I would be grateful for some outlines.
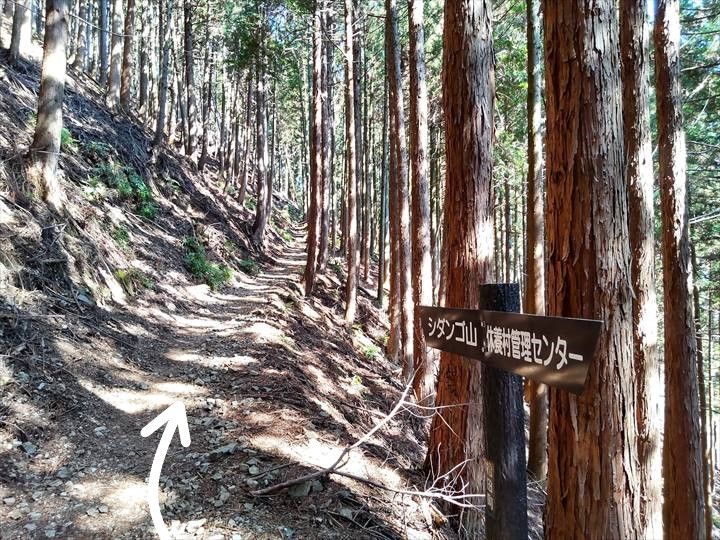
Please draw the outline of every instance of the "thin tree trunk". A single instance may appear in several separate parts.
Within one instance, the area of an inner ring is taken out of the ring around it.
[[[66,57],[66,47],[68,36],[67,9],[67,0],[46,0],[46,29],[44,37],[44,50],[35,131],[29,154],[28,178],[37,186],[38,193],[53,211],[60,213],[63,207],[63,190],[56,175],[59,158],[63,120],[62,113],[67,62]]]
[[[622,68],[625,154],[626,158],[625,171],[629,209],[629,233],[631,256],[631,272],[634,298],[633,307],[633,348],[636,379],[636,398],[638,437],[639,480],[642,527],[641,536],[645,538],[660,538],[662,534],[662,493],[660,417],[661,389],[656,355],[657,335],[657,315],[655,286],[654,215],[652,155],[650,136],[647,69],[648,35],[646,27],[647,15],[646,3],[641,0],[622,0],[620,8],[620,40]]]
[[[504,264],[504,278],[506,283],[511,283],[511,227],[510,202],[510,191],[508,174],[506,172],[503,176],[504,208],[503,212],[504,222],[504,243],[503,241],[504,254],[503,258]]]
[[[125,16],[123,53],[121,82],[120,93],[120,107],[127,112],[130,108],[133,62],[133,39],[135,20],[135,0],[127,0],[127,10]]]
[[[703,538],[705,529],[702,475],[702,458],[700,445],[698,378],[696,358],[697,354],[691,297],[692,285],[686,191],[686,151],[682,121],[679,52],[680,28],[678,0],[660,0],[656,3],[654,36],[660,195],[662,211],[665,361],[665,422],[663,452],[663,477],[664,483],[663,522],[665,538]]]
[[[146,3],[142,4],[141,19],[141,32],[139,52],[139,113],[146,122],[149,115],[149,59],[148,48],[151,47],[150,32],[150,11],[151,7]]]
[[[78,70],[83,71],[87,64],[87,51],[86,28],[85,20],[88,19],[88,9],[87,0],[79,0],[79,7],[78,22],[75,37],[75,56],[73,61],[72,68]]]
[[[415,306],[432,304],[432,272],[430,250],[430,207],[428,153],[428,107],[423,26],[424,22],[423,4],[425,0],[408,0],[410,86],[410,149],[412,165],[412,228],[413,232],[412,269],[413,299]],[[427,403],[434,391],[434,367],[429,362],[435,358],[436,354],[430,354],[426,346],[421,320],[418,316],[414,321],[414,370],[413,389],[417,400],[422,403]]]
[[[243,151],[244,153],[242,171],[240,177],[240,186],[238,196],[238,202],[243,206],[247,190],[250,153],[251,139],[251,120],[252,98],[252,93],[253,73],[249,69],[247,79],[247,88],[245,114],[244,140]]]
[[[713,446],[713,395],[712,372],[714,327],[713,316],[713,294],[709,291],[707,308],[708,310],[708,323],[707,372],[707,428],[705,434],[708,442],[707,445],[706,458],[708,466],[708,481],[707,492],[712,500],[712,496],[714,492],[714,476],[715,468]],[[708,517],[710,524],[710,534],[707,538],[712,539],[712,520],[713,506],[711,504],[706,511],[706,530],[708,526]],[[712,272],[709,279],[712,283]]]
[[[539,0],[527,0],[527,41],[528,61],[527,65],[528,83],[527,110],[528,163],[527,184],[527,241],[525,267],[526,279],[524,311],[529,314],[545,315],[545,287],[544,222],[542,133],[541,128],[542,117],[541,106],[541,46]],[[528,471],[532,477],[541,481],[545,479],[547,474],[547,447],[548,393],[547,386],[529,379],[528,388],[530,409]]]
[[[346,111],[347,193],[347,208],[346,213],[348,217],[347,242],[347,275],[345,293],[346,307],[344,317],[346,326],[351,327],[354,322],[357,306],[358,249],[357,216],[357,152],[355,106],[355,93],[357,89],[354,83],[355,75],[353,38],[354,26],[354,11],[353,0],[345,0],[345,50],[346,60],[345,64],[346,78]]]
[[[382,137],[381,141],[382,147],[381,176],[381,181],[380,225],[379,241],[378,288],[377,297],[378,303],[381,308],[385,308],[385,292],[387,269],[387,237],[388,227],[387,223],[388,219],[388,157],[388,87],[387,78],[383,77],[384,84],[383,103],[383,116]]]
[[[703,470],[703,484],[705,511],[705,539],[712,539],[712,494],[710,488],[710,478],[712,474],[710,467],[710,456],[708,442],[707,407],[705,373],[704,367],[705,361],[701,325],[701,314],[699,292],[697,285],[693,286],[693,304],[695,319],[695,328],[696,332],[698,387],[699,397],[701,446]],[[694,246],[692,248],[693,281],[697,282],[698,269]]]
[[[445,118],[446,189],[444,216],[444,271],[446,275],[446,295],[444,306],[477,309],[479,300],[479,285],[492,279],[493,246],[488,236],[492,229],[492,158],[494,91],[494,68],[490,2],[476,2],[472,0],[453,0],[445,3],[443,39],[443,107]],[[470,362],[457,355],[443,352],[440,357],[437,391],[435,403],[440,408],[433,418],[430,430],[427,457],[434,477],[439,478],[458,466],[458,477],[449,479],[455,489],[471,493],[484,493],[485,426],[481,394],[481,368],[479,362]],[[462,517],[462,537],[477,538],[482,535],[482,517],[478,511],[465,511]]]
[[[201,95],[202,105],[201,110],[202,122],[200,138],[200,154],[197,164],[199,170],[203,171],[208,158],[208,152],[209,122],[212,99],[212,91],[211,87],[212,75],[212,66],[210,34],[210,25],[206,25],[205,31],[204,48],[203,78]],[[210,13],[210,5],[208,2],[206,15],[209,19]],[[267,92],[266,83],[265,81],[264,96]],[[267,131],[267,117],[265,120],[265,127]],[[263,176],[267,178],[267,168]],[[267,133],[266,138],[265,144],[267,144]]]
[[[312,88],[310,142],[310,187],[311,195],[308,215],[307,256],[304,274],[305,290],[306,297],[312,295],[316,273],[320,231],[322,220],[322,193],[323,157],[322,153],[323,123],[322,80],[323,46],[323,15],[324,3],[317,0],[313,17],[314,24],[312,46],[313,57],[312,62]]]
[[[123,8],[123,0],[113,0],[112,7],[112,36],[110,48],[110,70],[107,91],[105,98],[108,108],[115,110],[120,106],[120,82],[122,66],[123,52],[123,40],[122,36],[123,20],[122,14]]]
[[[403,371],[403,380],[409,380],[415,373],[413,345],[414,328],[412,278],[412,260],[410,244],[410,216],[407,159],[407,152],[405,142],[405,129],[402,81],[396,0],[386,0],[386,45],[388,68],[390,114],[393,118],[395,128],[390,133],[390,151],[395,154],[396,175],[398,235],[394,237],[398,245],[399,257],[398,262],[399,298],[401,328],[400,335],[402,354],[401,364]]]
[[[323,53],[324,57],[322,74],[323,96],[322,141],[322,209],[320,243],[318,258],[317,271],[321,273],[325,271],[328,255],[328,249],[330,229],[330,212],[332,179],[332,151],[331,146],[333,137],[332,132],[333,128],[332,75],[332,45],[331,41],[332,29],[332,20],[331,7],[330,3],[325,3],[324,18],[325,27],[324,32],[328,37],[323,40]]]
[[[267,78],[266,69],[264,63],[268,60],[264,53],[260,53],[256,62],[256,149],[257,195],[256,214],[253,226],[253,242],[264,250],[265,244],[265,234],[272,202],[272,179],[268,173],[268,167],[267,106],[266,100],[267,84]],[[264,47],[266,38],[269,34],[267,19],[267,13],[262,13],[261,18],[261,51]]]
[[[108,0],[99,0],[98,6],[99,34],[98,53],[99,51],[99,83],[103,88],[107,84],[108,78],[108,56],[109,36],[108,27],[109,23],[108,18]]]
[[[167,0],[166,3],[161,2],[159,6],[160,16],[160,25],[162,48],[162,57],[158,79],[158,111],[156,121],[156,126],[153,144],[154,148],[160,146],[165,140],[164,128],[166,119],[168,87],[169,85],[169,74],[170,52],[172,42],[171,38],[172,22],[173,0]]]
[[[31,42],[31,0],[16,0],[12,24],[12,29],[10,49],[10,56],[11,62],[16,63],[27,55]]]
[[[193,19],[194,7],[190,0],[184,0],[183,4],[184,22],[184,73],[188,114],[189,136],[186,142],[186,155],[190,156],[197,163],[197,155],[195,155],[197,142],[201,129],[198,119],[197,108],[197,101],[195,89],[194,62],[193,54],[194,48]]]

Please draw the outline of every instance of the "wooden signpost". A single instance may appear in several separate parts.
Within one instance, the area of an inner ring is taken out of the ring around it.
[[[428,346],[482,362],[482,385],[485,426],[485,445],[486,493],[485,524],[487,539],[526,539],[528,535],[523,390],[522,376],[578,394],[583,390],[602,325],[600,321],[520,314],[520,294],[518,284],[494,284],[480,286],[480,310],[470,310],[420,306],[418,312]]]

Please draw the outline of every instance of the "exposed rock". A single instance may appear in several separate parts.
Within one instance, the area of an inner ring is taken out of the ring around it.
[[[302,483],[291,486],[288,491],[289,496],[293,498],[299,498],[308,496],[312,489],[312,482],[307,481]]]

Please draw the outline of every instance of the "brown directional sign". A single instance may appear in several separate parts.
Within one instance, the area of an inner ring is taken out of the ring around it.
[[[601,321],[556,317],[548,317],[497,311],[460,309],[420,306],[417,314],[421,321],[428,346],[445,351],[480,360],[487,364],[500,369],[579,394],[583,391],[589,366],[593,358],[602,325]]]

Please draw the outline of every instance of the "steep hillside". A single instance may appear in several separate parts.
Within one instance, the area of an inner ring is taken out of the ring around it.
[[[317,297],[306,301],[299,286],[304,262],[304,233],[298,209],[276,196],[269,251],[263,256],[248,241],[251,211],[222,193],[212,163],[206,174],[197,174],[183,157],[164,149],[150,164],[149,133],[136,119],[110,115],[102,105],[101,93],[92,81],[71,72],[67,94],[62,176],[68,195],[68,213],[58,220],[31,198],[23,177],[23,157],[29,142],[38,85],[38,67],[29,64],[19,72],[0,61],[0,444],[0,538],[153,538],[155,534],[148,511],[146,482],[160,434],[142,439],[140,429],[174,401],[186,406],[192,442],[186,449],[174,438],[164,465],[160,497],[163,517],[175,536],[205,538],[430,538],[442,524],[426,500],[377,488],[349,478],[323,476],[268,497],[254,497],[250,492],[327,466],[385,415],[400,395],[399,369],[380,354],[387,324],[368,298],[360,298],[359,323],[349,332],[342,327],[341,269],[338,264],[320,283]],[[422,463],[424,420],[404,410],[351,456],[345,471],[398,490],[424,485],[413,464]]]

